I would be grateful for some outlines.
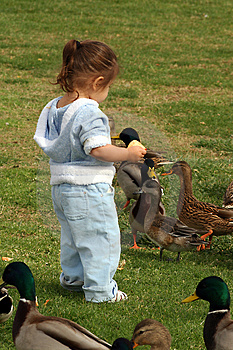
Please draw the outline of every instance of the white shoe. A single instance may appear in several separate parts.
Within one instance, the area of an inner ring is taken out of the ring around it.
[[[110,300],[109,302],[114,303],[114,302],[118,302],[123,300],[127,300],[128,299],[127,294],[119,290],[118,291],[115,297]]]

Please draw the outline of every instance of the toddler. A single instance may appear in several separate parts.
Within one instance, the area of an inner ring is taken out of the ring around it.
[[[119,70],[116,56],[110,47],[99,41],[86,40],[81,42],[74,40],[70,40],[63,49],[63,62],[61,70],[57,77],[56,84],[60,85],[65,95],[56,98],[49,102],[42,111],[38,122],[34,139],[50,159],[52,198],[55,212],[61,225],[61,248],[60,259],[62,270],[60,278],[60,283],[63,288],[73,291],[84,291],[85,300],[98,303],[106,301],[114,302],[127,299],[127,295],[118,289],[118,285],[113,278],[119,262],[120,254],[120,234],[117,215],[114,200],[114,190],[112,186],[112,182],[115,172],[113,162],[126,160],[136,162],[143,158],[146,151],[139,146],[127,148],[118,147],[111,144],[110,130],[107,116],[99,108],[99,104],[105,100]]]

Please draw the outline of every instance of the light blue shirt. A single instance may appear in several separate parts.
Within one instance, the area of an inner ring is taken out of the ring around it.
[[[48,103],[42,111],[38,123],[34,139],[46,154],[50,157],[51,183],[52,185],[64,183],[78,184],[83,185],[101,182],[106,182],[111,184],[115,171],[113,163],[105,162],[96,159],[90,155],[91,149],[111,144],[110,131],[108,117],[100,110],[97,102],[93,100],[84,98],[79,99],[64,107],[57,108],[57,103],[61,97],[58,97]]]

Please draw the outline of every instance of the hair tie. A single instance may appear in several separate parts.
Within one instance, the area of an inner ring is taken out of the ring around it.
[[[76,40],[76,49],[79,49],[81,47],[81,43],[80,42]]]

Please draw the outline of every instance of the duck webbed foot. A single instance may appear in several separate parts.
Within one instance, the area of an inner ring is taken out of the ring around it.
[[[133,234],[134,244],[131,248],[130,246],[130,249],[141,249],[137,244],[136,239],[136,235],[138,234],[134,233]]]
[[[203,244],[202,244],[199,246],[197,248],[198,251],[206,249],[209,249],[212,241],[213,235],[213,231],[211,228],[208,232],[208,233],[205,234],[200,237],[203,240],[205,240],[205,238],[209,237],[209,241],[207,245]]]
[[[130,203],[130,200],[127,200],[123,207],[123,209],[127,208]]]
[[[131,247],[129,248],[132,249],[140,249],[142,248],[138,246],[137,243],[133,243],[135,244]]]

